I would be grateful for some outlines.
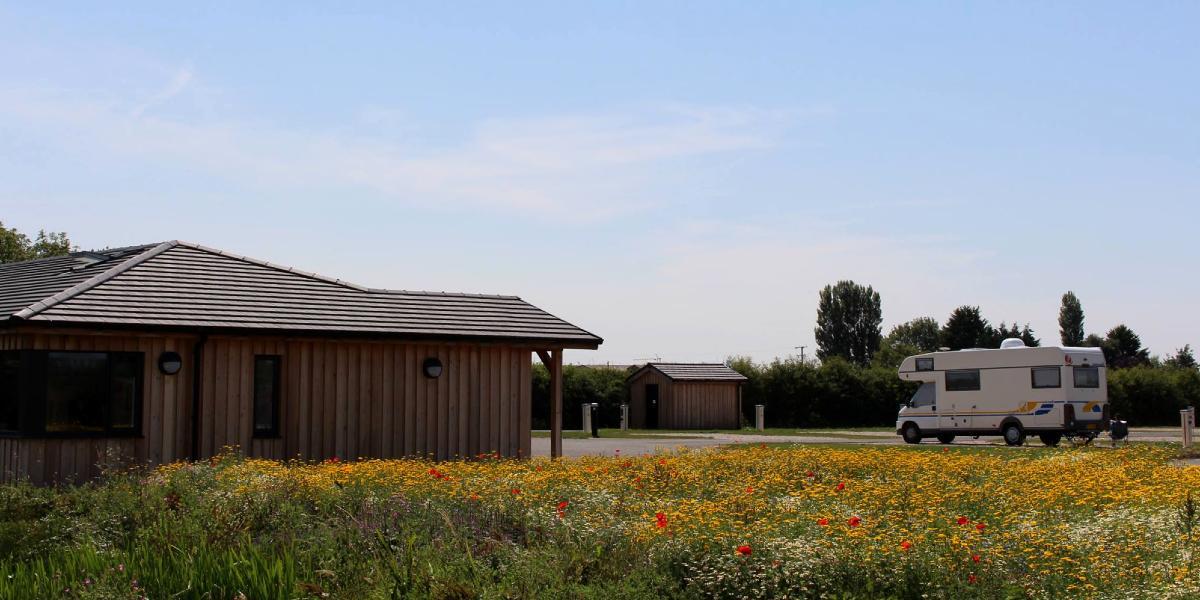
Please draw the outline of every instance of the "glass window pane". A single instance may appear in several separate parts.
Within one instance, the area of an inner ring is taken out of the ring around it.
[[[1057,388],[1061,387],[1061,370],[1057,367],[1040,367],[1032,369],[1032,380],[1034,388]]]
[[[269,356],[258,356],[255,360],[254,389],[254,429],[256,434],[271,435],[276,434],[279,388],[278,376],[279,372],[279,357]]]
[[[917,358],[915,362],[916,362],[916,371],[930,371],[934,370],[934,358]]]
[[[977,370],[959,370],[955,371],[946,371],[946,391],[975,391],[980,390],[980,372]]]
[[[1074,373],[1074,387],[1079,388],[1098,388],[1099,384],[1098,367],[1075,367],[1073,371]]]
[[[142,370],[142,355],[120,354],[115,354],[110,357],[112,364],[110,405],[111,425],[112,429],[131,430],[137,429],[137,410],[139,399],[139,382]]]
[[[108,362],[106,353],[70,352],[48,352],[46,366],[46,411],[45,432],[103,432],[105,428],[105,404],[108,388]]]
[[[0,352],[0,431],[15,431],[19,429],[20,392],[19,387],[20,363],[20,353],[15,351]]]

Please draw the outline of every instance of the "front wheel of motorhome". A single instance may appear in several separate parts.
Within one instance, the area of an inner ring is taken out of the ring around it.
[[[943,444],[950,444],[954,440],[956,436],[954,434],[944,433],[939,433],[937,436],[937,440]]]
[[[911,444],[920,444],[922,437],[918,426],[912,423],[907,423],[902,430],[902,435],[905,442]]]
[[[1019,424],[1015,423],[1007,423],[1002,429],[1002,435],[1007,445],[1012,446],[1022,446],[1025,440],[1025,433]]]
[[[1060,442],[1063,434],[1059,432],[1049,432],[1045,433],[1039,434],[1039,438],[1045,446],[1052,447],[1057,446]]]

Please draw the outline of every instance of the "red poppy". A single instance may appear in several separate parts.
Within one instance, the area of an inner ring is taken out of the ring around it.
[[[569,502],[565,500],[558,502],[557,509],[557,514],[560,519],[565,518],[565,510],[568,506]]]
[[[900,543],[900,548],[906,551],[910,549],[913,545],[910,541],[906,540],[905,540]]]
[[[968,579],[968,583],[973,584],[977,583],[977,578],[975,574],[969,574]]]
[[[981,532],[987,527],[984,523],[979,523],[976,525],[976,529]]]
[[[814,472],[811,471],[811,470],[806,472],[806,476],[810,478],[811,478],[815,476]]]
[[[745,492],[747,494],[752,494],[754,493],[754,489],[755,488],[747,486],[749,487],[746,487]]]
[[[521,494],[521,490],[516,488],[514,488],[510,490],[513,495],[517,495]]]
[[[957,524],[961,526],[966,525],[970,522],[968,518],[964,516],[959,516],[957,519]]]
[[[664,513],[658,511],[655,516],[656,520],[656,527],[661,529],[667,527],[667,519]]]
[[[835,488],[839,491],[844,490],[845,486],[845,482],[839,482]]]
[[[664,459],[660,459],[658,462],[659,465],[666,465],[666,460]]]
[[[848,525],[851,527],[858,527],[861,523],[861,518],[857,516],[852,516],[848,521]]]
[[[976,563],[980,562],[981,558],[981,556],[977,554],[973,554],[971,558],[972,561]]]
[[[817,522],[819,526],[828,526],[829,522],[829,518],[819,518]]]
[[[737,547],[737,553],[743,556],[747,556],[751,555],[752,551],[751,546],[744,544]]]

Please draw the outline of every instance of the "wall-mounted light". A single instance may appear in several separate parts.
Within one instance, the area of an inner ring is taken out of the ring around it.
[[[160,354],[158,361],[158,368],[163,374],[170,375],[176,374],[181,370],[183,363],[182,358],[179,353],[172,351],[167,351]]]
[[[426,377],[433,379],[440,377],[443,371],[443,365],[439,358],[433,357],[425,358],[423,365],[423,372]]]

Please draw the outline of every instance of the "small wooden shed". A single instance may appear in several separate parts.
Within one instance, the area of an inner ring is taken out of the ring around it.
[[[627,380],[630,400],[629,417],[631,427],[645,429],[683,429],[738,428],[741,422],[741,385],[747,378],[725,364],[650,363],[631,374]]]

